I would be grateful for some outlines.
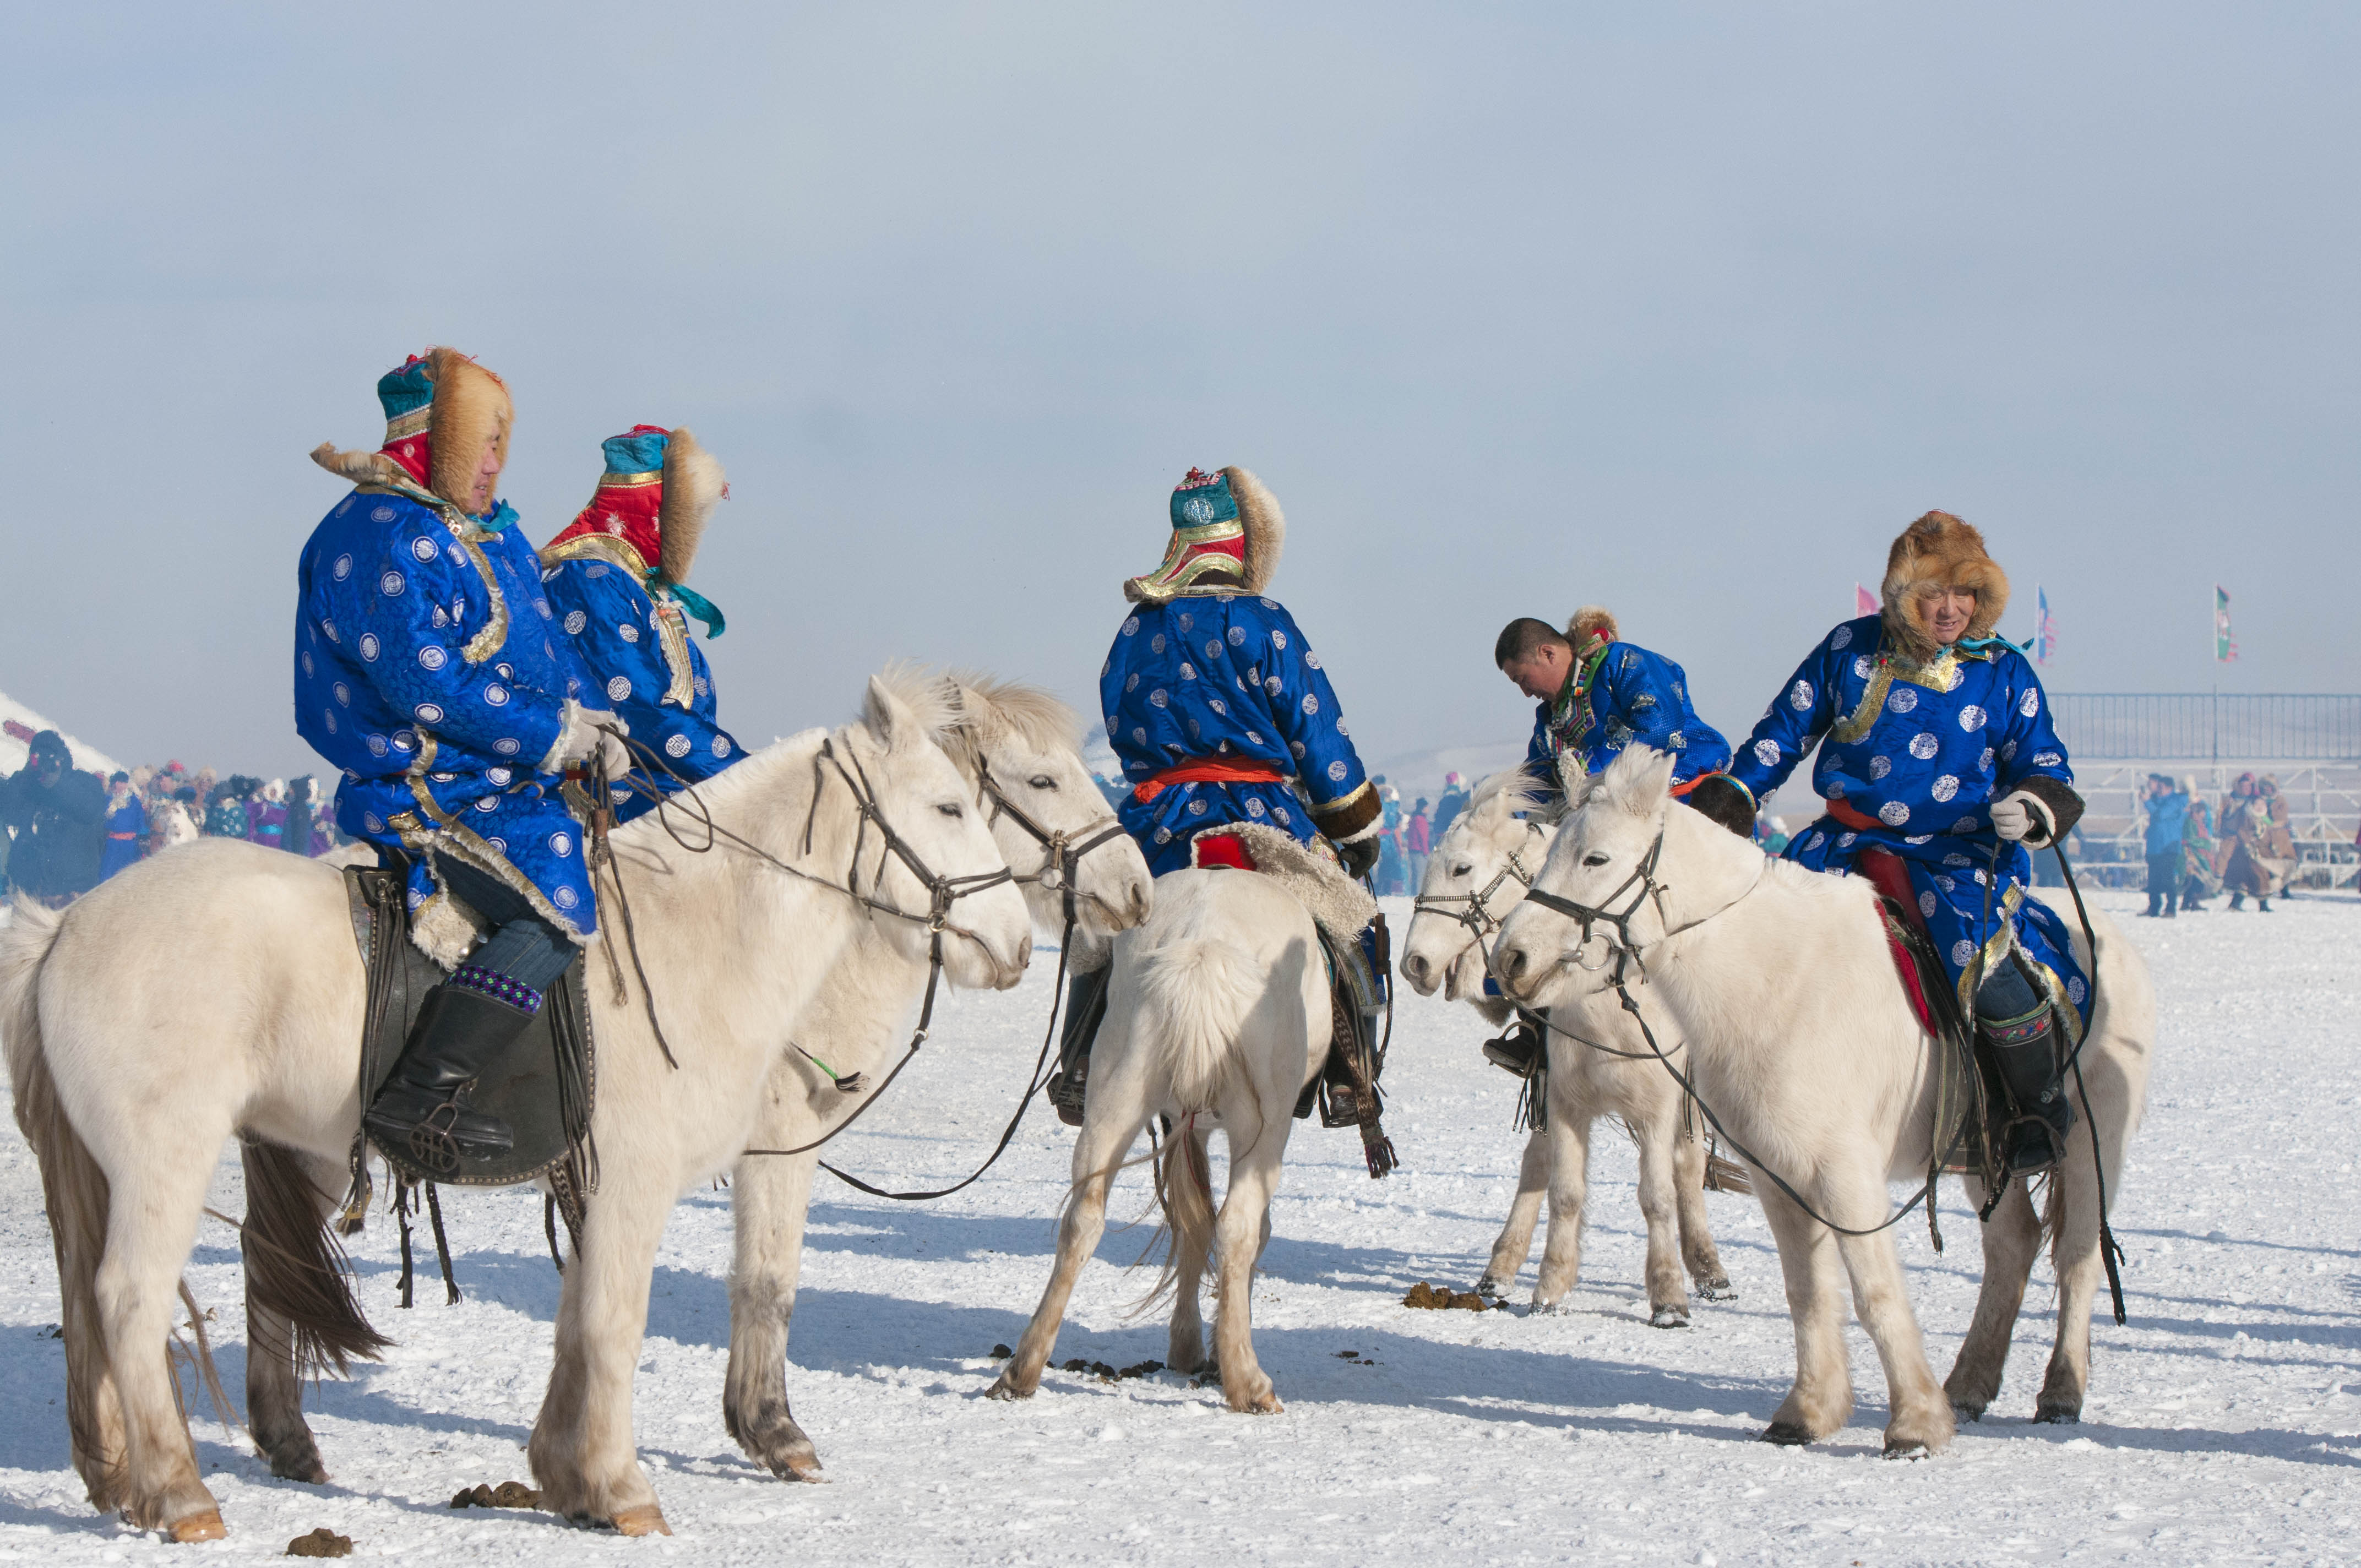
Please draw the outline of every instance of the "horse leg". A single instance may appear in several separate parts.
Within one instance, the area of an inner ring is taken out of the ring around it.
[[[1841,1283],[1834,1235],[1757,1172],[1756,1188],[1777,1249],[1794,1331],[1797,1366],[1795,1381],[1762,1437],[1767,1442],[1788,1446],[1817,1442],[1844,1428],[1854,1404],[1849,1361],[1843,1342]]]
[[[544,1508],[580,1524],[610,1525],[625,1535],[670,1534],[653,1488],[636,1458],[631,1422],[632,1379],[642,1341],[655,1253],[671,1203],[669,1190],[659,1171],[631,1169],[610,1157],[599,1191],[589,1200],[579,1251],[565,1275],[550,1388],[528,1443],[529,1463],[543,1492]]]
[[[2056,1336],[2034,1419],[2044,1423],[2079,1423],[2090,1371],[2091,1323],[2095,1290],[2103,1277],[2098,1184],[2087,1150],[2080,1142],[2087,1119],[2069,1139],[2064,1157],[2052,1174],[2049,1201],[2053,1266],[2059,1288]]]
[[[1250,1294],[1253,1273],[1268,1230],[1269,1203],[1277,1189],[1292,1103],[1259,1103],[1250,1088],[1229,1095],[1223,1118],[1225,1130],[1238,1126],[1240,1112],[1259,1111],[1263,1119],[1258,1137],[1244,1152],[1231,1146],[1228,1179],[1214,1230],[1219,1285],[1214,1339],[1225,1398],[1233,1411],[1276,1414],[1284,1409],[1255,1354],[1251,1336]]]
[[[2039,1242],[2039,1226],[2024,1182],[2013,1179],[1999,1206],[1981,1228],[1983,1272],[1973,1318],[1945,1384],[1946,1394],[1957,1412],[1974,1421],[1980,1419],[2000,1389],[2013,1333]],[[1980,1179],[1971,1173],[1962,1179],[1967,1197],[1972,1207],[1982,1210],[1988,1193]]]
[[[95,1299],[123,1421],[125,1464],[121,1516],[136,1528],[165,1530],[178,1541],[216,1539],[225,1533],[215,1499],[203,1483],[166,1348],[180,1305],[179,1267],[193,1247],[208,1181],[229,1126],[203,1124],[212,1118],[190,1117],[144,1127],[137,1157],[113,1160],[105,1248],[94,1279]]]
[[[1169,1340],[1167,1365],[1180,1372],[1196,1372],[1205,1365],[1201,1302],[1202,1279],[1213,1241],[1213,1210],[1211,1201],[1209,1135],[1192,1121],[1174,1132],[1166,1157],[1164,1182],[1167,1194],[1176,1292]]]
[[[1884,1433],[1884,1453],[1896,1457],[1940,1453],[1950,1444],[1956,1423],[1950,1405],[1928,1367],[1921,1332],[1910,1305],[1905,1280],[1891,1229],[1867,1235],[1839,1236],[1837,1243],[1851,1281],[1856,1312],[1878,1350],[1888,1388],[1890,1416]],[[1883,1172],[1862,1172],[1850,1183],[1842,1212],[1859,1214],[1881,1212],[1886,1203]],[[1839,1185],[1832,1181],[1821,1183],[1823,1193]]]
[[[1585,1104],[1578,1113],[1556,1090],[1554,1073],[1546,1132],[1535,1134],[1535,1141],[1547,1138],[1547,1185],[1550,1212],[1542,1261],[1532,1305],[1535,1312],[1553,1312],[1578,1279],[1583,1240],[1589,1143],[1593,1124],[1593,1108]]]
[[[1032,1397],[1053,1349],[1074,1286],[1103,1234],[1107,1197],[1114,1175],[1147,1122],[1148,1112],[1143,1072],[1123,1055],[1119,1040],[1114,1062],[1102,1056],[1112,1030],[1104,1026],[1085,1106],[1085,1120],[1078,1135],[1072,1166],[1072,1190],[1060,1223],[1056,1258],[1048,1286],[1014,1353],[987,1394],[997,1400]]]
[[[1685,1142],[1679,1131],[1677,1112],[1670,1105],[1659,1107],[1661,1113],[1639,1115],[1634,1127],[1638,1147],[1638,1197],[1646,1229],[1645,1281],[1651,1310],[1651,1325],[1659,1328],[1687,1327],[1691,1311],[1678,1248],[1677,1149]]]
[[[730,1286],[730,1343],[724,1392],[725,1428],[749,1456],[783,1479],[818,1479],[821,1470],[815,1445],[793,1418],[785,1386],[786,1352],[818,1154],[789,1157],[747,1157],[736,1163],[731,1186],[734,1252]],[[753,1138],[757,1146],[796,1141],[768,1136],[760,1125]]]
[[[1676,1213],[1683,1262],[1700,1296],[1708,1300],[1730,1299],[1735,1294],[1713,1238],[1704,1199],[1704,1181],[1709,1153],[1700,1136],[1684,1134],[1675,1139],[1672,1155]]]
[[[1477,1294],[1492,1299],[1507,1295],[1530,1252],[1543,1198],[1549,1188],[1551,1162],[1550,1135],[1546,1128],[1532,1131],[1527,1140],[1521,1159],[1517,1193],[1507,1220],[1491,1250],[1489,1259],[1475,1288]]]

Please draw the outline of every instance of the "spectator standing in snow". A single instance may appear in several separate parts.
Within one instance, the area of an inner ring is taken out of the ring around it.
[[[167,794],[160,794],[150,802],[148,811],[148,832],[145,853],[153,854],[193,840],[200,836],[193,811],[197,796],[194,787],[182,783]]]
[[[2222,884],[2217,868],[2213,815],[2211,804],[2202,797],[2195,774],[2182,780],[2182,793],[2188,801],[2184,834],[2185,879],[2180,905],[2184,913],[2204,908],[2202,900],[2221,891]]]
[[[1438,843],[1468,803],[1469,793],[1460,774],[1456,771],[1446,773],[1444,789],[1436,803],[1431,826],[1432,840]]]
[[[106,815],[104,823],[104,838],[98,880],[105,880],[141,858],[141,842],[146,834],[147,810],[128,773],[119,771],[112,775]]]
[[[1431,846],[1428,802],[1422,797],[1417,799],[1403,831],[1404,846],[1408,877],[1408,890],[1414,894],[1422,888]]]
[[[2146,820],[2144,834],[2148,905],[2144,916],[2173,917],[2177,913],[2179,893],[2185,878],[2184,846],[2188,797],[2180,794],[2169,775],[2150,774],[2143,806]]]
[[[246,803],[251,786],[257,782],[243,775],[234,775],[213,788],[200,829],[204,836],[242,839],[247,838],[248,821]]]
[[[280,849],[287,813],[282,803],[286,787],[282,780],[273,779],[258,790],[247,803],[247,839],[263,848]]]
[[[7,870],[16,887],[51,907],[61,907],[98,882],[108,789],[93,775],[74,771],[67,743],[55,730],[41,730],[29,741],[27,766],[0,784],[0,828],[15,829],[16,837]]]
[[[2231,892],[2230,910],[2242,910],[2245,897],[2251,893],[2257,896],[2260,912],[2269,912],[2269,898],[2279,892],[2293,866],[2293,843],[2275,780],[2267,775],[2259,781],[2252,773],[2241,774],[2221,813],[2219,833],[2230,850],[2223,870],[2224,885]]]
[[[313,775],[300,775],[289,784],[280,848],[308,858],[322,851],[314,846],[317,820],[313,798],[314,782]]]

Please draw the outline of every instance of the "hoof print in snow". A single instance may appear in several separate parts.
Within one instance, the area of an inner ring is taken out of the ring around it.
[[[1491,1305],[1484,1297],[1473,1291],[1456,1292],[1422,1281],[1411,1288],[1400,1303],[1407,1308],[1424,1310],[1461,1310],[1481,1311],[1488,1310]]]
[[[538,1492],[517,1482],[503,1482],[497,1487],[480,1484],[471,1488],[464,1488],[455,1495],[449,1506],[453,1509],[474,1508],[487,1508],[535,1509],[541,1508],[541,1497]]]
[[[319,1527],[309,1532],[291,1540],[284,1554],[292,1557],[315,1558],[337,1558],[350,1556],[354,1543],[349,1537],[334,1533],[325,1527]]]

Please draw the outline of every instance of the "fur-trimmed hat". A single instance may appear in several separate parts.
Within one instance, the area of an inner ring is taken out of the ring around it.
[[[1605,644],[1620,641],[1619,625],[1613,614],[1606,607],[1591,605],[1579,608],[1566,624],[1565,634],[1577,661],[1587,655],[1593,639],[1602,639]]]
[[[644,585],[673,590],[718,636],[724,627],[719,614],[701,597],[685,590],[697,546],[714,507],[729,494],[726,475],[718,459],[700,445],[686,426],[672,429],[642,424],[602,443],[605,466],[591,499],[574,521],[540,552],[545,565],[572,556],[588,538],[635,572]]]
[[[1183,594],[1229,590],[1259,594],[1268,590],[1283,548],[1286,524],[1278,501],[1253,474],[1238,466],[1228,466],[1210,475],[1192,467],[1172,493],[1170,507],[1172,535],[1162,563],[1154,573],[1125,581],[1124,593],[1133,602],[1160,603]],[[1194,586],[1217,573],[1226,580],[1202,587]]]
[[[2009,596],[2008,578],[1988,554],[1979,530],[1950,513],[1930,510],[1910,525],[1892,543],[1883,587],[1883,621],[1890,639],[1907,655],[1922,662],[1937,656],[1941,647],[1924,622],[1919,596],[1931,588],[1952,587],[1974,593],[1977,604],[1961,639],[1966,641],[1991,636],[2005,611]]]
[[[376,452],[343,451],[324,443],[311,454],[323,467],[357,483],[397,484],[405,481],[465,510],[487,446],[496,448],[505,467],[513,420],[512,401],[501,378],[455,348],[433,347],[381,378],[377,389],[388,423],[384,445]]]

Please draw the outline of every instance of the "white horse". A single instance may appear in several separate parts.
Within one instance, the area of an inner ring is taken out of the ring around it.
[[[57,916],[25,904],[0,941],[0,1009],[19,1124],[39,1157],[60,1263],[73,1457],[94,1505],[185,1541],[225,1533],[215,1500],[203,1486],[162,1353],[207,1185],[225,1139],[236,1133],[287,1152],[313,1171],[302,1198],[327,1214],[359,1119],[356,1069],[366,981],[335,870],[241,843],[207,840],[136,865]],[[655,1251],[668,1211],[682,1192],[728,1169],[745,1146],[770,1068],[839,954],[872,920],[911,957],[926,952],[932,885],[879,839],[882,822],[938,881],[1007,871],[970,788],[903,698],[873,679],[862,722],[777,743],[697,788],[715,824],[744,840],[686,854],[649,817],[613,835],[648,982],[681,1065],[663,1059],[638,994],[616,1003],[602,975],[588,987],[599,1053],[593,1132],[602,1170],[561,1296],[552,1380],[529,1444],[532,1466],[551,1511],[636,1534],[667,1530],[633,1445],[631,1398]],[[941,942],[952,982],[1007,987],[1022,977],[1031,946],[1023,897],[1003,882],[959,898]],[[884,917],[843,891],[852,878],[867,897],[917,917]]]
[[[1070,709],[1037,688],[963,675],[941,686],[954,707],[946,723],[947,748],[985,807],[1002,853],[1019,874],[1038,929],[1063,934],[1067,853],[1084,850],[1071,867],[1079,926],[1074,946],[1086,935],[1103,941],[1147,918],[1153,887],[1142,854],[1108,809],[1080,756],[1078,726]],[[751,1155],[739,1160],[730,1178],[736,1248],[730,1284],[732,1333],[723,1406],[728,1430],[752,1457],[783,1477],[815,1478],[821,1470],[815,1446],[792,1416],[785,1390],[785,1357],[812,1186],[822,1150],[785,1157]],[[862,1074],[873,1086],[899,1055],[928,970],[879,932],[858,937],[839,960],[796,1030],[796,1041],[810,1056],[790,1051],[774,1067],[751,1137],[752,1147],[785,1149],[808,1145],[840,1125],[856,1102],[839,1091],[812,1057],[843,1075]]]
[[[1493,959],[1503,986],[1534,1006],[1598,992],[1638,959],[1648,980],[1631,990],[1646,1015],[1671,1021],[1688,1040],[1697,1091],[1756,1163],[1755,1185],[1777,1244],[1795,1334],[1797,1377],[1763,1436],[1776,1442],[1815,1442],[1843,1428],[1853,1408],[1838,1263],[1850,1277],[1856,1312],[1877,1346],[1889,1391],[1888,1453],[1938,1452],[1954,1435],[1954,1407],[1975,1420],[1995,1396],[2032,1261],[2047,1231],[2061,1295],[2055,1344],[2036,1413],[2039,1420],[2078,1420],[2088,1382],[2090,1311],[2099,1276],[2102,1211],[2092,1150],[2096,1134],[2110,1200],[2119,1193],[2125,1149],[2143,1109],[2157,1008],[2145,960],[2101,914],[2091,917],[2101,944],[2087,1038],[2079,1058],[2089,1098],[2048,1183],[2048,1212],[2037,1217],[2022,1181],[2013,1181],[1983,1233],[1985,1271],[1976,1313],[1947,1385],[1933,1380],[1890,1229],[1888,1181],[1922,1179],[1929,1164],[1938,1047],[1920,1027],[1893,963],[1871,885],[1773,860],[1693,812],[1668,808],[1669,757],[1633,747],[1591,784],[1551,850],[1538,889],[1577,905],[1627,915],[1628,949],[1609,926],[1584,930],[1567,916],[1528,900],[1505,922]],[[2089,973],[2092,959],[2077,928],[2075,954]],[[1766,1178],[1773,1171],[1795,1187],[1801,1204]],[[1967,1196],[1980,1209],[1987,1194],[1969,1177]]]
[[[1049,1283],[1017,1346],[989,1392],[993,1398],[1031,1398],[1053,1350],[1067,1301],[1103,1234],[1109,1185],[1152,1115],[1173,1120],[1159,1179],[1172,1236],[1166,1284],[1178,1283],[1166,1363],[1179,1372],[1198,1371],[1206,1362],[1198,1297],[1210,1247],[1219,1265],[1214,1348],[1225,1398],[1234,1411],[1270,1413],[1283,1409],[1252,1349],[1249,1312],[1250,1278],[1270,1232],[1269,1212],[1299,1097],[1324,1066],[1331,1039],[1330,981],[1313,920],[1301,902],[1268,875],[1234,870],[1187,868],[1159,876],[1148,924],[1115,938],[1106,1013],[1092,1051],[1085,1107],[1072,1160],[1072,1183]],[[1229,1178],[1217,1217],[1211,1202],[1208,1137],[1215,1124],[1226,1135]]]
[[[1524,1150],[1516,1200],[1476,1290],[1484,1296],[1506,1296],[1529,1253],[1544,1190],[1549,1195],[1551,1224],[1532,1305],[1536,1311],[1552,1311],[1578,1279],[1591,1130],[1599,1116],[1619,1116],[1639,1147],[1638,1197],[1647,1233],[1645,1280],[1653,1327],[1686,1327],[1691,1315],[1682,1265],[1708,1300],[1734,1295],[1712,1238],[1702,1197],[1708,1154],[1700,1140],[1683,1132],[1683,1096],[1612,999],[1583,999],[1559,1010],[1548,1035],[1546,1126],[1531,1134]],[[1467,1003],[1498,1027],[1514,1015],[1510,1002],[1484,994],[1488,941],[1538,873],[1555,830],[1528,816],[1541,805],[1539,788],[1519,769],[1486,779],[1435,847],[1397,968],[1418,992]],[[1630,1055],[1607,1055],[1585,1040]]]

